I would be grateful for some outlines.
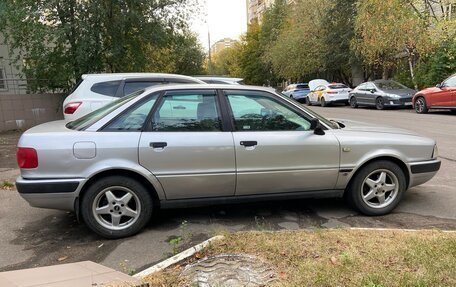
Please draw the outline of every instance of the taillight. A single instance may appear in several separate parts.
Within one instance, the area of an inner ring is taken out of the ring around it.
[[[19,168],[26,168],[24,169],[34,168],[38,167],[38,158],[36,150],[32,148],[28,148],[18,147],[17,150],[17,161]]]
[[[328,91],[327,94],[336,94],[339,92],[332,91]]]
[[[64,113],[67,114],[73,114],[79,107],[82,103],[83,102],[71,102],[66,105],[65,104]]]

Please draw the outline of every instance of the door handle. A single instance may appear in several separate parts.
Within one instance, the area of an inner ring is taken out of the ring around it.
[[[165,148],[167,146],[167,142],[150,142],[150,147],[155,148]]]
[[[240,145],[242,145],[246,147],[256,146],[258,144],[257,141],[242,141],[241,140]]]

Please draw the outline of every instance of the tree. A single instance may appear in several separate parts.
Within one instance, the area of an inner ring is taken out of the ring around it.
[[[214,55],[213,62],[213,68],[214,74],[219,75],[227,75],[233,77],[238,77],[242,76],[239,59],[241,50],[242,48],[240,43],[236,42],[233,46],[224,49]]]
[[[245,83],[249,84],[260,85],[266,84],[269,77],[270,72],[268,68],[262,60],[263,52],[264,47],[261,45],[260,36],[261,30],[261,26],[256,22],[249,25],[247,33],[241,37],[241,45],[239,55],[239,67],[242,75],[243,75]]]
[[[277,39],[270,47],[266,53],[266,58],[272,65],[274,71],[279,76],[288,79],[300,79],[309,74],[321,72],[325,70],[325,59],[327,49],[324,38],[323,29],[324,24],[322,20],[325,12],[328,7],[328,0],[300,0],[295,3],[290,12]]]
[[[358,10],[355,25],[355,29],[358,37],[353,41],[352,46],[363,58],[366,64],[374,66],[381,66],[383,69],[383,77],[387,78],[391,69],[396,65],[404,55],[407,59],[412,80],[416,87],[416,82],[414,78],[414,67],[420,54],[424,54],[428,52],[432,49],[431,37],[429,33],[427,19],[402,0],[364,0],[358,2]]]
[[[51,0],[3,0],[0,12],[0,32],[5,33],[7,43],[14,49],[18,49],[17,61],[23,60],[25,64],[23,68],[28,79],[47,79],[46,88],[55,89],[67,89],[81,74],[91,72],[137,72],[148,71],[157,59],[149,55],[163,51],[182,52],[193,59],[191,65],[201,67],[202,63],[200,48],[194,38],[187,31],[186,21],[189,12],[193,11],[195,6],[192,0],[131,0],[127,1],[93,0],[82,1],[78,0],[57,1]],[[187,59],[171,57],[175,62],[172,71],[187,72]],[[193,67],[188,72],[194,72]]]

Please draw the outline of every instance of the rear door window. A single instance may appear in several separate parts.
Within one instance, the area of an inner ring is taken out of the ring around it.
[[[296,86],[298,87],[296,88],[301,89],[309,89],[309,86],[306,84],[300,84]]]
[[[106,81],[108,82],[103,82],[97,83],[92,86],[90,90],[95,93],[96,93],[107,96],[115,97],[121,81]]]

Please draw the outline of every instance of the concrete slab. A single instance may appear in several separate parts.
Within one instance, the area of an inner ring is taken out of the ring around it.
[[[85,261],[81,262],[36,268],[4,272],[0,272],[0,286],[5,287],[81,287],[88,286],[86,287],[97,286],[103,284],[114,284],[116,283],[131,284],[127,286],[141,286],[141,281],[122,273],[109,268],[90,261]]]

